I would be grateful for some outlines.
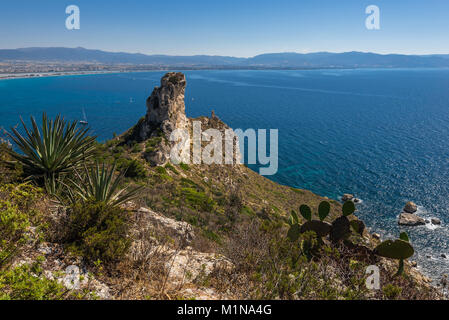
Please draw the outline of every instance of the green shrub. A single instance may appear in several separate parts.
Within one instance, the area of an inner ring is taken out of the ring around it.
[[[193,208],[204,211],[211,211],[215,208],[216,204],[216,202],[212,199],[207,196],[204,192],[195,190],[196,189],[190,188],[182,188],[181,191],[184,196],[184,198],[188,204],[190,204]]]
[[[117,161],[117,169],[123,172],[125,177],[139,179],[143,179],[147,177],[147,175],[145,167],[142,163],[137,160],[133,159],[126,159],[122,158]]]
[[[31,265],[23,265],[10,270],[0,272],[0,300],[62,300],[66,291],[62,285],[55,280],[50,280],[43,276],[43,271],[39,262],[36,262]]]
[[[132,152],[135,153],[139,153],[143,151],[143,146],[141,144],[137,144],[137,142],[132,148]]]
[[[0,138],[0,183],[10,183],[16,181],[20,178],[23,173],[23,169],[22,165],[18,162],[14,163],[12,162],[13,158],[9,155],[12,151],[11,146],[5,142]]]
[[[171,171],[176,174],[180,174],[179,173],[171,163],[167,163],[165,166],[165,168],[170,170]]]
[[[182,169],[185,171],[189,171],[190,169],[189,165],[184,163],[180,163],[179,165],[181,168]]]
[[[94,261],[99,260],[107,262],[113,262],[118,260],[125,254],[129,247],[131,241],[127,236],[129,225],[129,218],[126,212],[119,208],[109,206],[104,203],[90,202],[78,204],[71,206],[68,230],[68,241],[74,251],[80,253],[90,261]]]
[[[24,235],[30,223],[27,215],[19,211],[17,206],[8,201],[0,200],[0,236],[1,234],[0,243],[0,268],[9,260],[19,247],[23,244],[26,239]]]
[[[21,184],[7,184],[0,186],[0,195],[2,195],[14,204],[24,211],[30,210],[31,205],[44,196],[44,190],[29,183],[23,183]]]
[[[400,296],[402,292],[402,288],[399,287],[392,284],[389,284],[385,286],[382,291],[383,291],[384,295],[389,299],[396,299]]]
[[[160,166],[156,167],[156,172],[160,174],[167,174],[167,172],[165,168]]]
[[[161,143],[162,139],[162,137],[156,137],[149,139],[146,143],[146,147],[151,148],[153,148],[157,146]]]

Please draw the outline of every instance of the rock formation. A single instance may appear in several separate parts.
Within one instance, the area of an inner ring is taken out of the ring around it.
[[[177,128],[185,128],[188,122],[185,113],[185,105],[184,101],[186,84],[185,74],[170,72],[165,75],[161,80],[161,87],[155,87],[151,95],[146,101],[147,111],[144,122],[140,126],[139,134],[141,140],[145,140],[151,137],[153,132],[159,128],[165,135],[168,139],[173,130]]]
[[[216,129],[222,133],[224,146],[233,144],[233,164],[239,164],[241,157],[237,135],[226,135],[225,132],[233,129],[231,129],[217,117],[213,110],[210,117],[202,117],[195,119],[186,118],[184,98],[185,100],[186,79],[184,73],[169,72],[162,77],[160,86],[155,88],[146,103],[147,107],[146,115],[139,121],[137,125],[127,132],[125,140],[128,144],[145,141],[151,139],[157,139],[158,142],[152,146],[151,150],[145,152],[143,156],[150,164],[158,166],[166,164],[170,159],[170,152],[175,143],[170,141],[170,137],[173,131],[177,129],[185,130],[186,134],[192,131],[193,125],[193,121],[200,123],[202,132],[200,133],[204,141],[200,141],[203,149],[209,140],[206,131],[208,129]],[[183,148],[187,150],[191,147],[191,137],[186,137],[189,139],[183,139],[184,144]],[[191,151],[184,155],[187,161],[181,160],[185,163],[189,163],[192,158]]]
[[[410,213],[404,212],[402,212],[399,217],[399,222],[398,220],[399,225],[412,226],[425,225],[425,220],[422,218],[416,215]]]
[[[409,203],[408,201],[403,209],[404,212],[409,213],[415,213],[417,210],[417,205],[413,202],[410,201]]]

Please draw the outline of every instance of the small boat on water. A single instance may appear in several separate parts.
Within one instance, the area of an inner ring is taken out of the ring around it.
[[[83,120],[80,120],[79,123],[83,125],[87,125],[88,123],[84,108],[83,109]]]

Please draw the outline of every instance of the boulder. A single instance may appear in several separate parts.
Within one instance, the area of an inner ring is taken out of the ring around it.
[[[413,202],[409,201],[409,203],[408,201],[404,207],[403,211],[407,213],[415,213],[417,210],[417,205]]]
[[[432,224],[435,225],[440,225],[441,223],[440,219],[436,218],[432,218],[431,221]]]
[[[373,238],[377,240],[380,240],[381,237],[380,234],[376,233],[373,233],[372,235],[372,239]]]
[[[177,221],[173,219],[164,216],[144,207],[143,207],[139,209],[138,208],[137,213],[138,219],[145,219],[146,222],[151,225],[152,228],[162,228],[168,234],[176,238],[180,241],[184,243],[190,243],[195,237],[194,231],[192,226],[186,222],[181,221]]]
[[[408,226],[412,226],[425,225],[425,220],[422,218],[416,215],[410,213],[404,212],[402,212],[399,216],[398,224],[401,225]]]
[[[354,199],[354,195],[350,194],[344,194],[342,198],[343,203],[344,202],[348,201],[352,201]]]

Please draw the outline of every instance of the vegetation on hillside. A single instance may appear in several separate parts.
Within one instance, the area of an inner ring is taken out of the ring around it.
[[[59,117],[50,121],[44,114],[41,128],[32,118],[32,129],[28,130],[24,123],[25,138],[15,129],[10,136],[17,146],[17,153],[3,142],[0,146],[0,299],[56,299],[93,298],[91,293],[68,290],[57,281],[45,276],[42,258],[31,253],[42,241],[61,245],[68,256],[82,258],[90,273],[113,286],[116,298],[184,298],[167,289],[165,268],[167,261],[151,247],[139,247],[143,252],[138,258],[131,259],[128,254],[133,243],[152,243],[163,238],[168,247],[176,242],[170,235],[149,233],[129,208],[145,206],[167,217],[192,224],[196,235],[190,246],[199,252],[222,254],[233,264],[233,270],[219,270],[193,280],[198,287],[210,287],[233,298],[249,299],[430,299],[442,297],[437,291],[419,279],[405,260],[410,257],[410,241],[403,233],[399,240],[381,243],[370,236],[363,223],[354,216],[356,209],[352,202],[342,204],[307,191],[279,185],[242,166],[169,164],[153,167],[145,159],[145,154],[155,149],[161,141],[160,136],[139,142],[117,137],[103,144],[96,143],[87,128],[81,129]],[[365,287],[366,267],[376,263],[381,269],[382,290],[372,291]],[[395,273],[397,267],[391,259],[399,260],[399,272]],[[185,250],[181,243],[176,251]]]

